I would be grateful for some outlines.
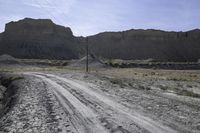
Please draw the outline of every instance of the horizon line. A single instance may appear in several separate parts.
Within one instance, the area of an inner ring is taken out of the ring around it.
[[[73,30],[72,28],[67,26],[55,23],[52,19],[48,18],[35,18],[25,17],[25,18],[8,22],[3,25],[5,25],[4,27],[4,31],[0,31],[0,35],[1,34],[5,32],[6,25],[13,22],[16,23],[20,21],[22,21],[26,19],[39,20],[49,20],[54,24],[58,26],[62,26],[66,28],[70,28],[70,29],[72,32],[73,36],[78,37],[88,37],[93,36],[104,33],[115,33],[122,32],[126,32],[134,30],[142,30],[146,31],[151,30],[165,32],[176,32],[176,33],[180,32],[184,33],[189,32],[196,30],[200,30],[200,28],[193,28],[189,30],[164,30],[160,29],[148,28],[144,29],[146,28],[132,28],[123,30],[109,31],[110,30],[106,31],[102,31],[95,34],[85,36],[81,35],[77,36],[78,35],[74,35]]]

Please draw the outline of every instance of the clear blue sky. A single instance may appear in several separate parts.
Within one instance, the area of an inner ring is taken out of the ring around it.
[[[4,27],[7,22],[11,21],[15,21],[26,17],[37,18],[50,18],[57,24],[63,25],[71,28],[75,36],[85,36],[94,34],[105,31],[119,31],[131,29],[160,29],[170,31],[183,31],[190,30],[196,28],[200,28],[200,0],[0,0],[0,32],[4,31]]]

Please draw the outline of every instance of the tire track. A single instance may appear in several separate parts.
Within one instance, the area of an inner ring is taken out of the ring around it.
[[[77,132],[82,133],[84,132],[89,133],[105,133],[107,132],[105,128],[101,126],[101,125],[97,119],[97,115],[89,108],[82,103],[75,97],[73,95],[60,85],[50,79],[47,78],[43,76],[37,75],[35,75],[35,76],[40,78],[51,85],[52,85],[52,89],[54,92],[54,93],[60,102],[63,106],[69,113],[69,114],[74,117],[71,119],[73,119],[72,123],[74,124],[77,131]]]
[[[102,126],[103,126],[111,132],[115,132],[130,133],[129,131],[131,131],[135,130],[135,133],[141,132],[144,133],[149,133],[147,130],[143,129],[141,129],[138,125],[134,125],[133,126],[132,121],[128,120],[129,119],[125,117],[127,116],[123,116],[117,112],[113,110],[108,106],[100,101],[96,100],[96,98],[94,97],[89,96],[86,94],[81,92],[80,90],[74,89],[64,84],[61,85],[65,88],[79,100],[88,107],[92,109],[99,117],[99,121],[101,122]],[[124,117],[124,120],[118,119]],[[129,124],[132,124],[131,128],[130,128]],[[58,84],[60,84],[59,82]]]

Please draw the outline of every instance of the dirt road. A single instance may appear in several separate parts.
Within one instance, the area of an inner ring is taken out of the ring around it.
[[[200,113],[199,98],[190,96],[178,95],[172,91],[174,87],[175,90],[186,89],[192,90],[197,93],[199,93],[200,84],[196,82],[170,81],[135,77],[128,79],[123,78],[119,79],[99,75],[73,72],[62,73],[58,72],[24,72],[19,74],[23,75],[22,80],[16,80],[15,85],[18,89],[16,96],[15,104],[0,120],[0,132],[5,133],[13,132],[14,133],[60,133],[131,133],[198,133],[200,129]]]
[[[39,78],[51,86],[50,90],[51,89],[62,106],[65,110],[68,115],[69,113],[71,123],[72,123],[76,131],[81,133],[85,132],[89,133],[118,132],[122,132],[126,133],[131,132],[140,132],[147,133],[145,132],[158,133],[175,133],[176,131],[164,125],[141,114],[118,103],[113,100],[107,95],[102,92],[95,90],[92,85],[89,86],[83,82],[78,82],[73,80],[50,74],[34,73],[29,73],[29,74]]]

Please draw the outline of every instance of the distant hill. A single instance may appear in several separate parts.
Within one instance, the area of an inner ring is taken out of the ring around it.
[[[152,30],[131,30],[120,32],[106,32],[91,36],[88,37],[88,41],[91,53],[103,58],[116,59],[125,59],[142,60],[151,59],[159,61],[175,61],[179,62],[190,61],[197,61],[200,57],[200,29],[193,30],[186,32],[169,32],[158,30]],[[85,50],[86,38],[82,37],[75,37],[72,32],[70,28],[61,26],[54,24],[51,20],[45,19],[36,19],[26,18],[17,22],[11,22],[7,24],[6,23],[5,32],[0,34],[0,54],[8,54],[18,58],[55,59],[76,59],[84,56]]]

